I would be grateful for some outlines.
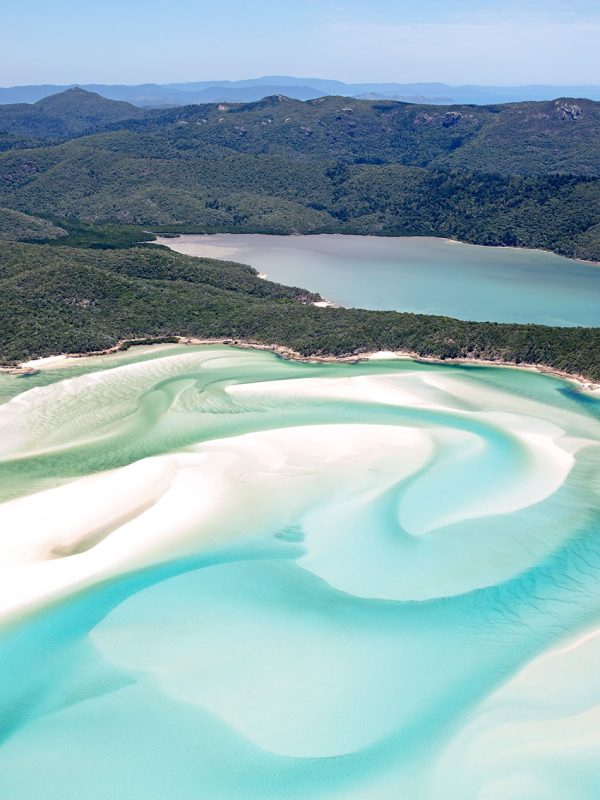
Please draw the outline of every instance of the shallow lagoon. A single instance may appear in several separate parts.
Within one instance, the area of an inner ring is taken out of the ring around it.
[[[269,353],[221,347],[166,346],[71,362],[28,378],[0,376],[0,475],[4,501],[0,506],[0,602],[5,614],[0,641],[0,795],[21,800],[97,800],[124,795],[130,800],[219,800],[301,798],[468,800],[568,800],[595,795],[599,777],[600,553],[600,403],[568,382],[522,370],[421,364],[407,360],[331,365],[286,362]]]
[[[393,310],[442,315],[468,320],[531,323],[564,326],[600,326],[600,266],[574,261],[549,253],[521,249],[473,246],[442,239],[419,237],[406,238],[329,235],[283,236],[220,234],[207,236],[186,235],[176,239],[158,240],[178,252],[239,261],[251,265],[274,281],[309,289],[342,306],[379,310]]]

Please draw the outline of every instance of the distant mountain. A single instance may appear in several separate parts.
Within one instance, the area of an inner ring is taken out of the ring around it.
[[[457,169],[514,175],[558,173],[600,177],[600,102],[585,100],[562,99],[486,106],[410,103],[382,99],[364,100],[334,96],[301,101],[278,94],[250,103],[224,102],[159,109],[141,109],[127,102],[110,100],[76,87],[30,104],[0,105],[0,150],[14,150],[95,134],[98,144],[103,133],[110,137],[110,150],[161,157],[239,153],[324,161],[336,160],[348,163],[396,164],[439,169]]]
[[[337,160],[349,163],[395,163],[418,167],[473,170],[506,174],[533,174],[564,173],[600,176],[600,102],[570,99],[475,107],[471,106],[407,104],[385,99],[372,101],[338,97],[321,97],[303,103],[280,94],[252,103],[223,103],[141,111],[137,116],[114,123],[109,129],[134,133],[158,158],[173,154],[241,153],[320,161]],[[134,141],[129,135],[123,145],[130,153]],[[119,148],[116,135],[111,134],[111,148]]]
[[[82,127],[88,127],[100,123],[116,121],[136,114],[137,110],[132,104],[122,101],[116,101],[104,98],[100,94],[74,87],[63,92],[51,95],[35,103],[35,109],[44,113],[56,115],[73,122],[79,121]]]
[[[600,100],[600,85],[581,86],[531,85],[508,87],[465,85],[453,86],[442,83],[359,83],[351,84],[333,80],[284,76],[267,76],[262,78],[233,81],[208,81],[162,84],[119,85],[85,84],[82,88],[108,99],[128,102],[141,107],[155,107],[217,102],[253,102],[273,94],[283,94],[294,99],[306,100],[329,95],[360,97],[367,99],[381,98],[429,104],[485,104],[549,100],[565,96]],[[0,88],[0,104],[34,103],[48,96],[75,87],[71,85],[41,85]]]
[[[114,101],[76,87],[29,104],[0,105],[0,150],[15,150],[91,134],[129,131],[137,136],[139,140],[127,140],[126,148],[162,157],[172,153],[206,153],[215,147],[222,151],[283,156],[297,158],[372,163],[399,163],[409,166],[464,169],[507,174],[545,174],[550,172],[600,176],[600,104],[594,101],[566,99],[483,106],[397,102],[384,98],[370,100],[333,96],[300,101],[278,94],[248,103],[222,101],[158,109],[142,109],[123,101]],[[116,152],[120,138],[111,134]]]
[[[69,138],[126,119],[134,118],[142,112],[135,106],[126,102],[109,100],[97,94],[77,88],[72,88],[63,92],[51,95],[32,104],[23,103],[0,106],[0,150],[7,149],[6,140],[12,142],[11,147],[18,146],[19,137],[29,137],[35,141],[46,141]]]

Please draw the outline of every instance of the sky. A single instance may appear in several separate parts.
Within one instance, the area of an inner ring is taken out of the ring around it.
[[[271,75],[332,78],[349,82],[431,82],[508,85],[539,83],[564,85],[600,83],[600,0],[381,0],[155,0],[0,0],[0,23],[3,35],[0,51],[0,86],[49,83],[163,83],[200,80],[231,80]]]

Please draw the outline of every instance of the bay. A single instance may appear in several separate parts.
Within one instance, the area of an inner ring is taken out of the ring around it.
[[[306,288],[341,306],[378,310],[391,310],[447,316],[465,320],[545,324],[555,326],[600,326],[600,266],[572,260],[542,251],[469,245],[443,239],[420,237],[408,238],[332,235],[274,236],[251,234],[219,234],[215,235],[184,235],[178,238],[159,238],[158,242],[180,253],[237,261],[249,264],[273,281]]]

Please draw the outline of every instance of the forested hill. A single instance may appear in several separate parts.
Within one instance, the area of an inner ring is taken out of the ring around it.
[[[330,97],[301,102],[278,95],[251,104],[218,104],[145,111],[80,90],[70,90],[29,106],[0,107],[0,207],[48,220],[57,228],[76,222],[123,224],[174,230],[283,233],[334,232],[367,234],[448,236],[480,244],[538,247],[585,259],[600,260],[600,103],[572,99],[491,106],[436,106]]]
[[[326,97],[304,102],[279,95],[248,104],[214,104],[145,112],[136,118],[119,123],[113,128],[147,135],[152,142],[156,133],[172,153],[193,149],[217,148],[240,153],[257,153],[317,159],[335,159],[361,163],[392,163],[431,168],[455,168],[511,174],[537,174],[558,173],[600,175],[600,102],[564,99],[492,106],[429,106],[390,101],[368,101],[337,97]]]
[[[304,355],[343,355],[383,349],[409,350],[425,356],[483,358],[538,364],[600,381],[600,328],[551,328],[542,326],[468,322],[433,316],[336,308],[318,308],[311,304],[318,297],[301,289],[287,287],[259,279],[252,268],[239,264],[188,257],[151,247],[99,252],[95,250],[0,242],[0,364],[10,364],[33,357],[66,352],[87,352],[109,347],[124,338],[190,336],[249,341],[270,345],[285,345]]]
[[[149,155],[171,156],[188,152],[221,151],[277,155],[316,160],[340,160],[362,163],[392,163],[431,168],[454,168],[511,174],[541,174],[556,173],[600,176],[600,102],[567,99],[488,106],[430,106],[391,101],[373,101],[336,97],[324,97],[307,101],[293,100],[279,94],[253,103],[193,105],[163,110],[142,110],[124,102],[113,101],[80,89],[71,89],[29,105],[0,105],[0,130],[5,135],[43,139],[67,139],[80,134],[111,130],[137,134],[141,139],[123,136],[112,141],[131,152],[143,153],[143,144],[152,143]]]
[[[65,140],[83,133],[101,130],[111,123],[134,118],[142,112],[131,103],[108,100],[97,94],[76,88],[72,88],[57,94],[51,95],[32,104],[23,103],[19,104],[0,105],[0,149],[10,149],[5,145],[13,137],[17,142],[26,143],[30,146],[55,140]],[[4,139],[5,146],[1,147]]]

